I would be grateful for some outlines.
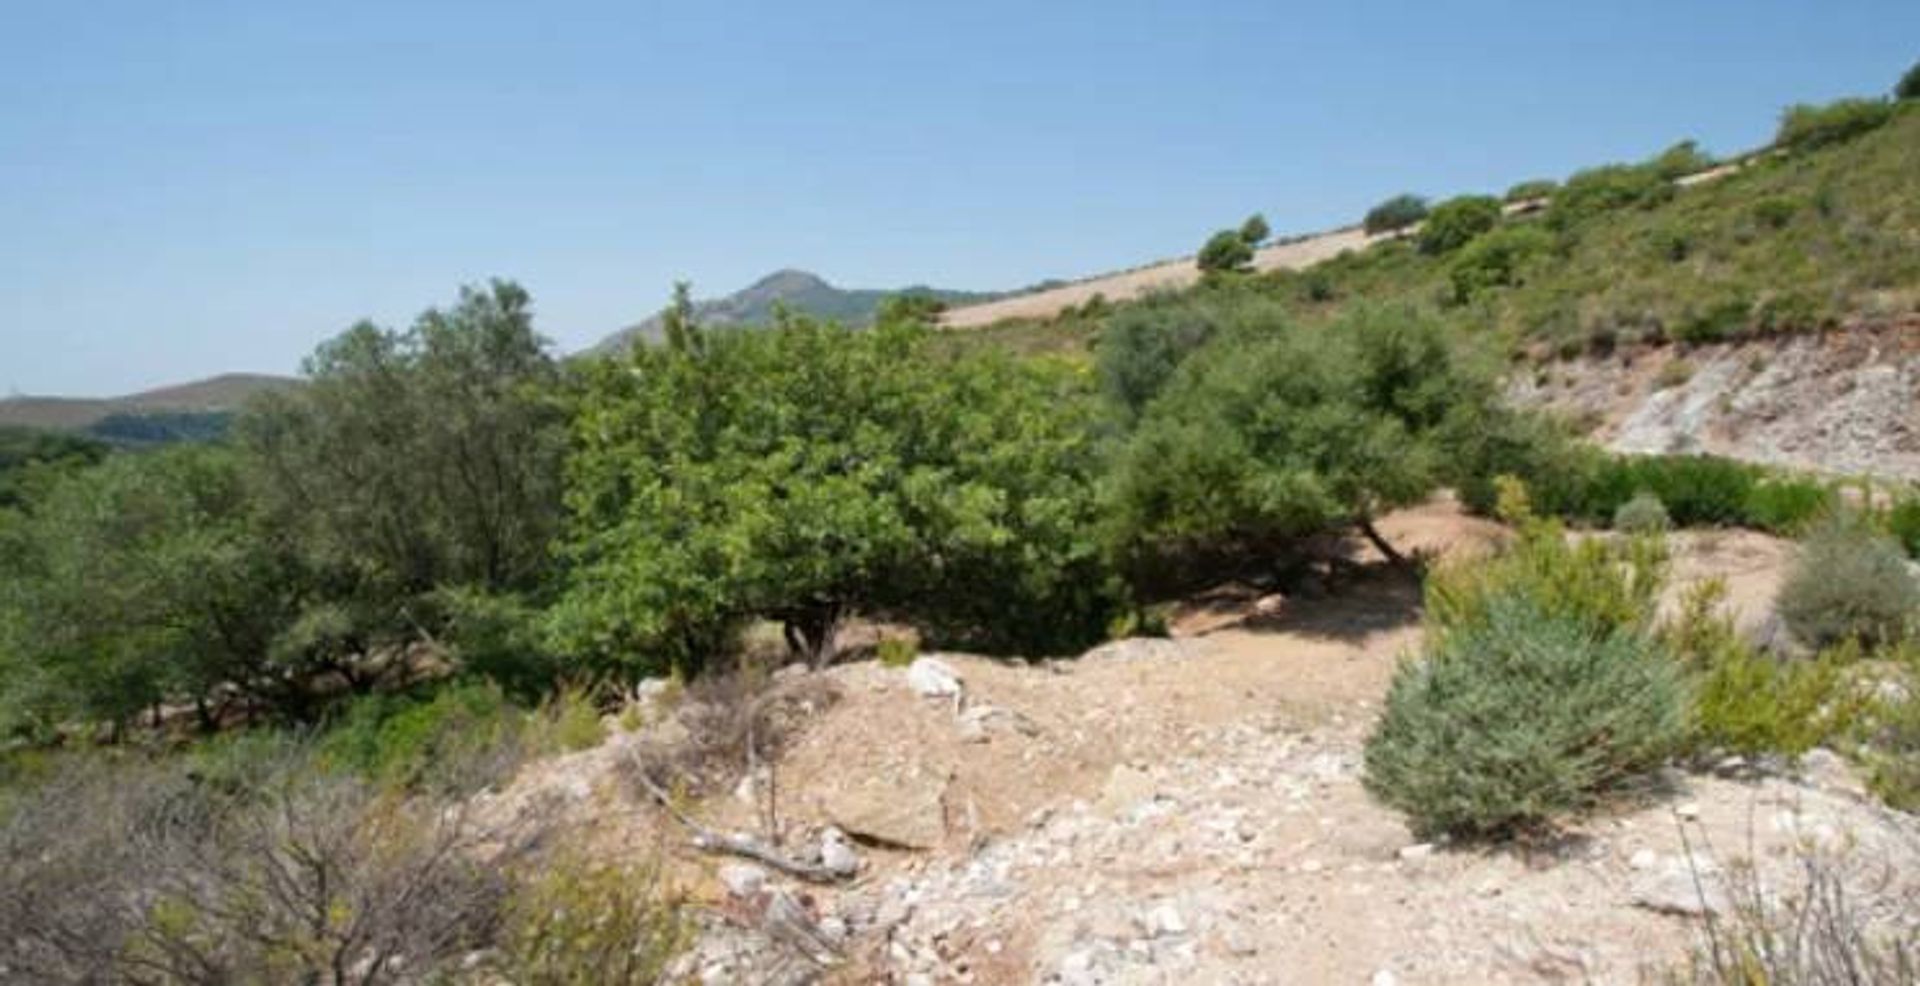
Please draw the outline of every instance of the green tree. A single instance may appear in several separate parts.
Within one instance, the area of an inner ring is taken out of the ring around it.
[[[1239,230],[1240,238],[1251,246],[1257,246],[1266,241],[1271,235],[1271,229],[1263,214],[1256,213],[1249,217],[1242,225]]]
[[[1423,223],[1416,239],[1417,248],[1425,254],[1438,255],[1453,252],[1498,225],[1502,212],[1500,201],[1492,196],[1468,195],[1450,199],[1434,207]]]
[[[211,725],[219,695],[238,696],[282,711],[303,704],[313,675],[328,669],[277,643],[298,606],[307,582],[282,543],[252,515],[239,461],[229,448],[182,446],[146,454],[115,457],[96,467],[64,475],[26,505],[4,528],[9,565],[0,574],[0,702],[13,728],[46,728],[71,717],[120,725],[162,701],[191,702]]]
[[[1455,432],[1449,421],[1493,402],[1491,376],[1448,344],[1438,324],[1405,311],[1367,310],[1320,330],[1268,323],[1258,332],[1223,335],[1184,363],[1120,452],[1112,489],[1116,544],[1130,560],[1232,544],[1276,552],[1302,536],[1345,526],[1359,529],[1392,559],[1400,556],[1371,525],[1380,512],[1427,496],[1448,472],[1445,439]]]
[[[567,651],[626,674],[699,666],[723,647],[731,631],[754,617],[779,621],[794,652],[816,659],[828,654],[835,627],[850,611],[892,613],[939,632],[1001,648],[1081,643],[1102,624],[1110,597],[1093,534],[1091,404],[1079,373],[984,352],[945,360],[930,353],[924,327],[894,322],[858,332],[789,315],[765,331],[711,331],[699,352],[673,346],[637,348],[627,361],[602,363],[589,374],[580,399],[568,482],[570,579],[553,619],[557,637]]]
[[[1777,146],[1798,150],[1812,150],[1848,141],[1880,127],[1892,119],[1894,106],[1885,99],[1849,98],[1818,106],[1799,104],[1788,107],[1783,113],[1775,140]]]
[[[1401,194],[1378,204],[1367,212],[1363,221],[1364,231],[1370,235],[1400,231],[1416,224],[1426,217],[1428,206],[1423,198],[1410,194]]]
[[[1893,93],[1896,100],[1913,100],[1920,99],[1920,62],[1916,62],[1901,78],[1896,85]]]
[[[1239,230],[1221,230],[1212,235],[1203,246],[1197,258],[1197,264],[1200,270],[1210,273],[1229,273],[1246,271],[1250,266],[1254,256],[1254,249]]]

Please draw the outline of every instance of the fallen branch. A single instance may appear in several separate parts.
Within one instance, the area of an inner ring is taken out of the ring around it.
[[[796,860],[751,837],[716,831],[707,827],[680,810],[673,802],[670,796],[649,774],[636,754],[633,758],[636,775],[654,801],[673,818],[692,833],[691,844],[704,851],[735,856],[755,861],[790,876],[811,882],[825,884],[842,882],[851,875],[833,871],[821,865]]]

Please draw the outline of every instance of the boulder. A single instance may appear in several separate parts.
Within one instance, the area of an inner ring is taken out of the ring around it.
[[[907,683],[916,694],[925,697],[956,697],[961,694],[963,683],[957,671],[943,661],[933,657],[922,656],[915,659],[909,666],[906,673]]]

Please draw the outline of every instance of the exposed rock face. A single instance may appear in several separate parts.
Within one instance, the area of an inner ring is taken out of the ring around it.
[[[1562,410],[1596,427],[1595,436],[1621,452],[1707,452],[1770,464],[1832,472],[1920,479],[1920,320],[1907,320],[1831,333],[1691,348],[1665,347],[1549,364],[1533,374],[1519,374],[1509,393],[1519,404]],[[1687,372],[1666,371],[1665,380],[1685,380],[1662,387],[1662,369],[1684,359]]]

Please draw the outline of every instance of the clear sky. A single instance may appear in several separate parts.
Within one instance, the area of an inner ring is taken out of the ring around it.
[[[534,293],[541,330],[571,351],[660,307],[674,278],[693,279],[697,295],[725,294],[780,266],[806,267],[843,286],[1001,289],[1189,252],[1209,230],[1262,210],[1282,234],[1345,223],[1393,191],[1452,194],[1649,154],[1684,136],[1726,153],[1764,142],[1783,104],[1885,92],[1920,53],[1920,3],[1744,0],[1578,3],[997,2],[684,3],[100,2],[0,0],[0,390],[104,395],[231,370],[292,372],[313,344],[364,316],[396,326],[489,275],[517,278]]]

